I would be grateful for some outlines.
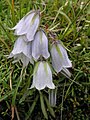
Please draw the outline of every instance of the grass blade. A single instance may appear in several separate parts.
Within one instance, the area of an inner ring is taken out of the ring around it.
[[[23,69],[22,67],[20,78],[19,83],[18,81],[17,86],[14,92],[14,94],[12,100],[12,105],[15,105],[16,96],[17,96],[18,89],[22,81],[22,77]]]
[[[48,119],[47,111],[46,110],[43,97],[42,93],[40,91],[40,97],[41,107],[43,114],[46,119]]]
[[[1,97],[0,98],[0,102],[4,100],[9,96],[15,92],[13,91],[11,91],[9,92],[3,96]]]
[[[25,120],[28,120],[34,109],[39,97],[39,95],[37,95],[34,101],[27,114]]]
[[[45,101],[47,105],[49,111],[51,115],[55,118],[55,114],[52,108],[49,103],[49,102],[46,96],[44,96]]]

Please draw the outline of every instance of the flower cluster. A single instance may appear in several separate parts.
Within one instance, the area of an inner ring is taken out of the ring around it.
[[[47,87],[50,89],[55,89],[55,86],[53,82],[52,73],[51,68],[47,60],[51,55],[52,66],[57,73],[61,72],[63,74],[69,77],[71,76],[71,75],[67,68],[72,67],[71,61],[69,60],[68,55],[66,50],[59,40],[54,40],[54,42],[52,42],[52,45],[50,51],[48,49],[48,39],[44,31],[40,28],[39,29],[40,19],[40,11],[31,11],[21,19],[14,28],[11,29],[15,31],[14,35],[15,34],[18,37],[14,45],[14,47],[12,51],[9,56],[9,58],[15,57],[14,58],[14,62],[16,62],[20,60],[23,64],[23,67],[26,67],[29,63],[29,62],[34,65],[34,62],[36,62],[36,64],[34,68],[33,76],[33,80],[32,84],[30,88],[31,89],[35,87],[36,89],[41,90]]]

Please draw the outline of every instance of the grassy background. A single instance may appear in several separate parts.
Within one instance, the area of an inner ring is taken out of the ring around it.
[[[87,0],[36,0],[11,0],[0,0],[0,120],[10,120],[11,118],[17,120],[26,120],[24,119],[33,120],[44,120],[48,114],[48,119],[53,120],[53,119],[58,120],[89,120],[90,116],[90,60],[90,2]],[[12,64],[12,59],[7,59],[7,55],[9,55],[13,47],[16,37],[12,34],[14,33],[7,28],[11,28],[28,12],[33,9],[40,9],[40,11],[43,11],[41,15],[41,27],[45,30],[48,36],[48,30],[52,31],[52,32],[57,34],[57,39],[61,40],[67,48],[69,50],[68,53],[73,65],[72,69],[70,69],[72,76],[70,80],[59,74],[57,76],[53,75],[54,83],[57,84],[57,102],[56,107],[53,107],[53,110],[48,108],[47,102],[43,105],[40,103],[44,102],[43,97],[48,95],[48,90],[43,91],[40,93],[36,90],[28,90],[31,84],[32,78],[33,66],[29,65],[26,71],[25,75],[23,75],[23,80],[20,85],[20,75],[22,63]],[[47,115],[43,115],[43,109],[45,109]],[[53,111],[54,109],[55,115],[55,119]],[[16,89],[18,85],[18,90]]]

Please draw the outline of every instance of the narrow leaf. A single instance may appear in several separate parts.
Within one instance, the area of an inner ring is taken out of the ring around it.
[[[45,101],[47,105],[49,111],[51,115],[55,118],[55,114],[52,108],[49,103],[49,102],[46,96],[44,96]]]
[[[0,102],[4,100],[9,96],[15,92],[13,91],[9,91],[11,92],[6,93],[4,96],[0,97]]]
[[[22,97],[19,102],[19,103],[23,103],[21,102],[25,101],[26,97],[28,97],[30,94],[28,90],[27,90]]]
[[[34,109],[36,104],[39,97],[39,95],[37,95],[34,101],[27,114],[25,120],[28,120]]]
[[[43,114],[46,119],[48,119],[47,111],[46,110],[43,97],[42,93],[40,91],[40,97],[41,107]]]
[[[18,88],[19,88],[22,81],[22,76],[24,67],[23,69],[22,67],[20,78],[19,82],[18,82],[15,90],[13,96],[12,101],[12,105],[15,105],[16,95],[17,97]]]

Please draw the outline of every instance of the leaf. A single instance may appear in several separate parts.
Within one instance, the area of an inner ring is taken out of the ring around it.
[[[18,88],[19,88],[22,81],[22,77],[23,71],[24,68],[22,68],[21,72],[20,79],[17,84],[16,88],[13,95],[12,101],[12,105],[15,105],[16,95],[17,97]]]
[[[40,97],[41,107],[43,114],[46,119],[48,119],[47,111],[46,110],[43,97],[42,93],[40,91]]]
[[[29,89],[25,91],[25,92],[19,101],[19,103],[20,103],[24,102],[26,98],[30,95],[31,97],[33,95],[34,89],[30,90]]]
[[[55,118],[55,114],[52,108],[49,103],[49,102],[46,96],[44,96],[45,101],[47,105],[49,111],[51,115]]]
[[[11,9],[12,7],[12,6],[9,0],[6,0],[6,1],[10,7]]]
[[[17,84],[17,86],[14,92],[12,100],[12,105],[15,105],[16,96],[17,96],[18,89],[20,85],[21,81],[20,80]]]
[[[34,109],[36,104],[39,97],[39,95],[37,95],[32,105],[28,111],[27,115],[26,116],[25,120],[28,120]]]
[[[61,8],[60,6],[59,10],[58,10],[53,22],[51,26],[54,24],[59,15],[60,14],[66,18],[66,19],[69,23],[67,24],[71,24],[71,21],[69,17],[62,11],[61,12]]]
[[[64,12],[60,10],[59,13],[62,15],[68,20],[69,24],[71,24],[71,20],[70,19]]]
[[[19,102],[19,103],[23,103],[21,102],[25,101],[26,97],[28,97],[30,94],[28,90],[27,90],[22,97]]]
[[[15,92],[13,91],[9,91],[11,92],[7,92],[9,93],[4,95],[5,96],[0,97],[0,102],[7,98],[9,96]]]

